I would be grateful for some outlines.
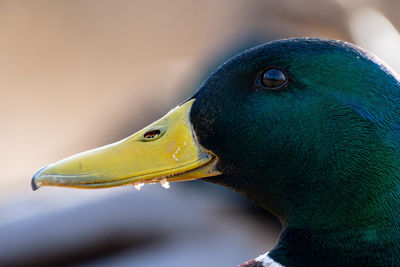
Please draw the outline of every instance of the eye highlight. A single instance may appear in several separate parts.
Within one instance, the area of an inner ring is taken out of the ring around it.
[[[258,84],[269,89],[276,89],[280,88],[287,83],[287,77],[285,73],[279,69],[277,68],[270,68],[261,73],[261,74],[257,82]]]

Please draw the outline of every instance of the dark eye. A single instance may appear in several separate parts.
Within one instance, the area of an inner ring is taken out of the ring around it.
[[[263,86],[267,88],[274,89],[276,89],[282,86],[287,83],[287,78],[284,72],[276,68],[270,68],[263,72],[259,78],[258,83]]]

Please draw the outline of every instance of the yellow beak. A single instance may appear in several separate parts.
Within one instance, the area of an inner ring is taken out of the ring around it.
[[[72,156],[39,170],[32,178],[32,187],[34,191],[41,186],[56,186],[80,188],[100,188],[117,186],[129,184],[133,184],[138,188],[145,183],[151,183],[173,181],[184,181],[213,176],[221,174],[216,168],[217,158],[213,153],[207,150],[198,143],[189,118],[190,110],[194,100],[190,100],[174,109],[157,121],[129,137],[118,142]]]

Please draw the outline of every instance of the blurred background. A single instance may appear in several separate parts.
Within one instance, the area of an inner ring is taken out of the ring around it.
[[[271,248],[279,235],[280,226],[277,220],[242,197],[224,188],[201,181],[171,184],[171,188],[166,190],[159,185],[144,186],[140,192],[131,187],[97,190],[84,190],[45,188],[32,192],[30,186],[31,176],[41,167],[75,153],[119,140],[135,132],[160,117],[191,94],[214,68],[236,53],[252,46],[276,39],[297,36],[325,37],[345,40],[359,45],[375,53],[396,70],[400,70],[399,1],[393,0],[219,0],[187,1],[181,0],[159,1],[107,1],[103,0],[63,1],[23,1],[0,1],[0,147],[0,266],[234,266],[259,255]]]

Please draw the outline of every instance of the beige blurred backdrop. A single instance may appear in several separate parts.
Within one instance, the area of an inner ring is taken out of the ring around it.
[[[0,265],[19,266],[51,266],[71,265],[96,266],[231,266],[255,257],[272,247],[279,233],[280,227],[276,220],[239,196],[217,186],[201,182],[174,184],[167,191],[158,185],[146,186],[139,192],[130,187],[99,190],[83,190],[43,188],[33,193],[30,188],[30,177],[38,168],[75,153],[122,139],[138,130],[165,113],[191,94],[212,69],[235,53],[251,46],[275,39],[297,36],[309,36],[341,39],[355,43],[376,53],[396,70],[400,70],[400,38],[397,29],[400,24],[400,2],[393,0],[370,1],[356,0],[270,0],[138,1],[115,1],[95,0],[75,1],[0,1],[0,147]]]

